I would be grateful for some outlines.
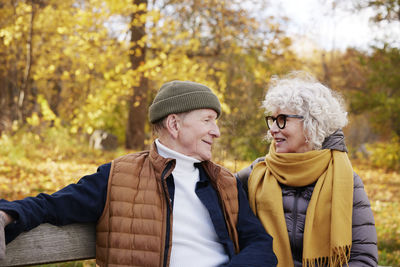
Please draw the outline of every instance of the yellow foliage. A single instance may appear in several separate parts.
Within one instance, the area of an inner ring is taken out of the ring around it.
[[[38,95],[38,97],[37,101],[40,105],[43,118],[46,121],[54,121],[57,123],[58,119],[57,117],[50,108],[47,101],[44,97],[43,95]]]
[[[40,124],[40,120],[38,114],[35,112],[34,112],[31,117],[27,118],[27,123],[33,126],[38,126]]]
[[[1,29],[3,30],[0,30],[0,37],[2,37],[3,43],[5,46],[9,46],[12,40],[12,33],[11,33],[5,29]]]
[[[385,168],[391,170],[400,170],[400,137],[394,136],[389,144],[381,142],[381,143],[368,144],[367,147],[368,150],[371,154],[370,159],[374,165],[381,168]]]

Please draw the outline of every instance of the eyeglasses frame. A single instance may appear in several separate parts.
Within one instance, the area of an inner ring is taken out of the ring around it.
[[[269,118],[271,118],[274,123],[278,118],[278,117],[283,116],[284,118],[284,122],[282,127],[281,128],[277,122],[276,124],[279,129],[284,129],[286,126],[287,118],[295,118],[304,119],[304,116],[300,115],[296,115],[282,114],[278,114],[276,117],[272,116],[267,116],[265,117],[265,121],[269,130],[270,130],[270,127],[268,123]]]

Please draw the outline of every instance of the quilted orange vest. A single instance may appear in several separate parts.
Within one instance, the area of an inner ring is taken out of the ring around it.
[[[175,166],[175,161],[171,159],[165,159],[158,154],[154,142],[151,150],[123,156],[112,162],[109,178],[106,204],[102,215],[97,223],[96,232],[96,263],[100,266],[152,266],[156,267],[163,266],[166,240],[167,214],[170,203],[165,200],[169,198],[166,182],[162,178],[162,172],[166,170],[163,176],[164,179],[170,175]],[[227,170],[208,161],[203,162],[203,166],[219,196],[229,234],[235,246],[235,251],[239,252],[238,236],[236,228],[238,212],[237,186],[235,177]],[[169,266],[170,249],[168,253],[166,266]],[[170,161],[171,167],[167,171],[166,168]],[[172,215],[170,223],[172,230]],[[169,242],[171,248],[171,234]]]

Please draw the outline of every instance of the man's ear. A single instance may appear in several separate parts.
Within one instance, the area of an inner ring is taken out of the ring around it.
[[[166,123],[166,128],[169,134],[175,139],[178,137],[178,133],[180,128],[180,119],[178,115],[176,114],[171,114],[167,116]]]

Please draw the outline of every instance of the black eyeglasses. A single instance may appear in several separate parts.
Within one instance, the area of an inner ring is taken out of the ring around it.
[[[275,120],[278,127],[278,128],[283,129],[285,128],[286,124],[287,118],[296,118],[303,119],[304,117],[300,115],[293,115],[283,114],[279,114],[279,115],[275,117],[273,116],[266,116],[265,118],[268,129],[272,129],[271,128]]]

